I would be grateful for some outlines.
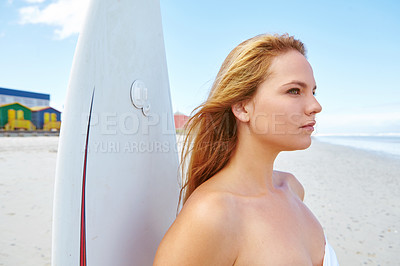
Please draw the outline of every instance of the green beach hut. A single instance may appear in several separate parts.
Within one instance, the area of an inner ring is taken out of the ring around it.
[[[6,104],[0,106],[0,128],[4,128],[7,130],[21,129],[32,130],[36,130],[35,126],[31,123],[31,110],[27,107],[19,103],[15,102],[15,103]]]

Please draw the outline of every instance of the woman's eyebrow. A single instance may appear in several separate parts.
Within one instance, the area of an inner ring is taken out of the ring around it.
[[[308,85],[304,82],[296,80],[294,80],[290,82],[283,85],[284,86],[292,84],[295,84],[300,86],[304,88],[308,87],[306,86]],[[316,86],[312,89],[315,90],[317,89],[317,86]]]

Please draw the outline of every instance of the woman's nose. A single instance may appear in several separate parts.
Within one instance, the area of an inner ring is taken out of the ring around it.
[[[306,108],[306,112],[308,115],[313,114],[314,114],[318,113],[322,111],[322,107],[317,100],[314,95],[311,95],[310,100],[307,104]]]

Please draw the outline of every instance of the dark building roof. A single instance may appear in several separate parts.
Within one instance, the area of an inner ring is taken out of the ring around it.
[[[23,97],[39,99],[48,100],[50,100],[50,95],[48,94],[38,93],[25,91],[19,90],[9,89],[0,87],[0,95],[6,95]]]

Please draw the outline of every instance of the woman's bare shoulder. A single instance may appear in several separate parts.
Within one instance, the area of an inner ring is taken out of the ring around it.
[[[238,232],[235,217],[235,201],[229,194],[209,191],[205,190],[200,190],[194,192],[185,204],[173,224],[164,237],[159,247],[155,258],[154,265],[232,265],[236,258],[237,248],[235,240],[235,236]]]
[[[305,191],[303,186],[296,177],[292,174],[288,172],[278,171],[274,170],[280,177],[283,182],[287,183],[291,190],[303,201],[304,199]]]
[[[205,225],[226,228],[227,224],[223,221],[229,222],[230,226],[235,219],[236,215],[236,201],[235,197],[231,194],[223,192],[204,189],[200,188],[195,190],[184,205],[180,213],[177,218],[177,220],[189,220],[193,219],[198,220],[205,223]]]

